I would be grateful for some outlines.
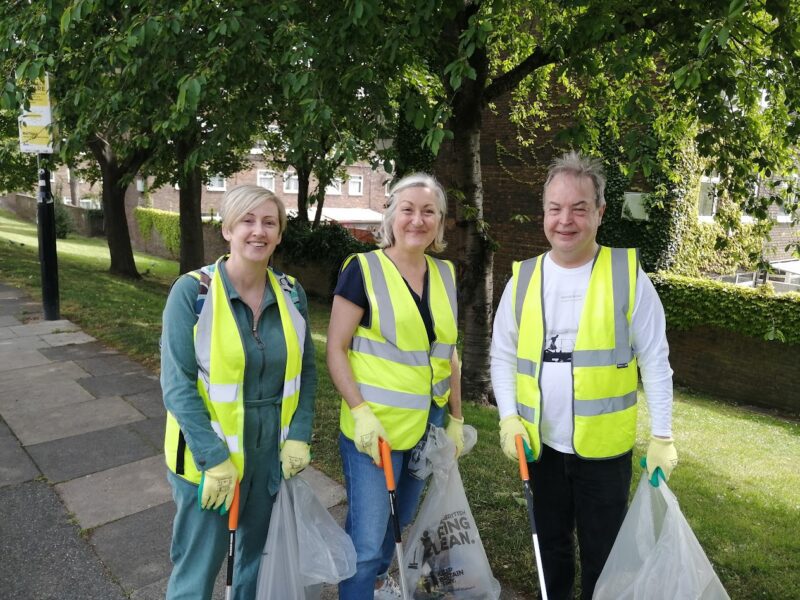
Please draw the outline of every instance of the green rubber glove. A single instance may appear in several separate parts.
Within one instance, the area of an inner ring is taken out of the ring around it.
[[[668,481],[670,476],[678,461],[677,452],[672,438],[661,438],[653,436],[648,447],[646,459],[646,466],[650,482],[653,487],[658,487],[659,483],[659,475],[664,481]]]
[[[528,448],[530,447],[530,440],[529,435],[521,419],[518,415],[511,415],[500,420],[500,439],[501,447],[505,455],[514,462],[518,462],[518,456],[516,446],[516,436],[521,435]],[[533,460],[533,456],[528,457],[526,452],[526,457],[529,461]]]
[[[464,434],[463,430],[464,422],[464,418],[458,418],[450,414],[446,428],[446,435],[454,444],[456,448],[456,458],[460,457],[463,451],[464,445]]]
[[[379,439],[388,440],[386,432],[380,421],[374,414],[368,404],[365,402],[350,410],[355,422],[354,443],[358,451],[370,456],[377,466],[381,464],[379,446]]]
[[[198,491],[198,497],[201,509],[210,509],[215,510],[222,507],[221,514],[225,514],[230,507],[233,499],[235,486],[239,473],[229,457],[220,464],[206,470],[202,474],[200,485]]]
[[[309,465],[311,457],[310,452],[310,445],[304,442],[293,440],[287,440],[280,452],[280,459],[282,470],[283,478],[288,480]]]

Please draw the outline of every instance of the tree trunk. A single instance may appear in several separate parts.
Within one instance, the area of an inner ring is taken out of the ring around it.
[[[295,166],[298,179],[298,195],[297,202],[298,220],[303,224],[308,226],[308,208],[309,182],[311,173],[309,169],[299,167]]]
[[[102,203],[104,215],[106,237],[109,249],[111,262],[109,271],[113,274],[135,279],[141,279],[135,264],[125,209],[125,196],[126,186],[122,185],[122,178],[127,174],[135,174],[142,162],[138,156],[120,164],[112,148],[103,140],[97,138],[89,144],[100,166],[102,177]]]
[[[202,174],[199,167],[195,167],[187,173],[182,173],[179,182],[180,265],[180,273],[185,273],[196,269],[205,265],[204,246],[201,211],[202,183]]]

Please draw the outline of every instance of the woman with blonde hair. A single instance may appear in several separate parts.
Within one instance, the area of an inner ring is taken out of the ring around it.
[[[303,289],[294,279],[268,266],[287,226],[284,204],[270,191],[250,184],[228,191],[220,208],[223,236],[229,243],[231,252],[209,265],[180,277],[172,287],[163,315],[161,381],[167,416],[165,451],[169,480],[176,505],[171,551],[173,567],[167,590],[167,599],[211,598],[215,579],[227,552],[228,534],[226,512],[232,501],[237,480],[240,486],[240,509],[233,596],[245,600],[254,597],[261,555],[268,531],[272,505],[282,477],[290,478],[308,465],[316,386],[314,350],[308,325],[307,302]]]
[[[327,361],[331,376],[343,398],[340,414],[340,446],[348,500],[347,530],[357,551],[357,573],[339,585],[339,599],[400,598],[399,587],[387,574],[395,548],[384,477],[380,468],[379,438],[390,444],[401,528],[413,519],[425,481],[416,475],[412,458],[425,441],[428,425],[445,426],[459,454],[463,448],[463,419],[461,413],[460,372],[456,350],[457,328],[456,282],[452,263],[425,254],[442,250],[447,201],[441,185],[429,175],[416,173],[400,179],[392,188],[381,228],[379,250],[346,258],[335,290],[328,336]]]

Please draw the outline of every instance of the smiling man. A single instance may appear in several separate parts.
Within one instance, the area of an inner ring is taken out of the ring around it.
[[[655,486],[661,477],[668,478],[678,459],[671,436],[672,396],[672,372],[669,366],[664,311],[653,285],[641,269],[636,250],[598,246],[596,237],[605,209],[605,178],[599,161],[571,151],[555,161],[548,172],[543,195],[544,231],[552,249],[545,254],[514,264],[513,275],[502,296],[495,319],[491,353],[492,381],[499,411],[501,445],[506,456],[517,462],[515,436],[521,435],[531,450],[529,462],[545,582],[550,600],[574,597],[575,561],[574,539],[576,529],[581,561],[581,598],[590,599],[625,515],[632,472],[632,450],[636,437],[638,367],[649,406],[652,436],[647,454],[648,475]]]

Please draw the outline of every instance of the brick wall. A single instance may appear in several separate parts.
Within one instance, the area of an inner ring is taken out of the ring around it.
[[[706,393],[746,404],[779,409],[795,414],[800,414],[800,347],[748,337],[734,332],[710,327],[702,327],[687,331],[667,331],[670,350],[670,362],[673,369],[675,383]]]

